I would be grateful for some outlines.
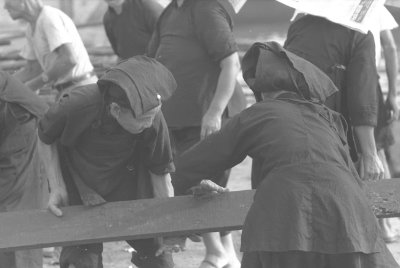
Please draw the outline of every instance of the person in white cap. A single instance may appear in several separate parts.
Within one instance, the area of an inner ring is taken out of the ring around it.
[[[93,70],[88,54],[74,23],[67,15],[60,10],[44,4],[41,0],[5,0],[4,7],[9,13],[12,19],[17,20],[21,20],[27,22],[26,35],[26,43],[20,54],[27,62],[23,68],[13,75],[33,90],[37,90],[48,84],[60,92],[65,91],[77,86],[97,82],[97,77]]]

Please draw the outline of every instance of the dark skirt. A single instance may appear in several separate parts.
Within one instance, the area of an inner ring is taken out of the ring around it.
[[[395,268],[399,267],[393,257],[387,249],[385,252],[369,254],[359,253],[333,254],[327,254],[312,252],[297,251],[279,252],[244,252],[242,260],[241,268],[323,268]]]

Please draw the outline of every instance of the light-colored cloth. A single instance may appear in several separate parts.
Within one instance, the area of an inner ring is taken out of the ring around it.
[[[64,44],[70,43],[79,60],[74,68],[69,72],[58,78],[55,84],[59,84],[65,82],[70,81],[76,78],[93,71],[93,67],[90,61],[88,54],[74,23],[68,16],[58,9],[48,6],[44,6],[38,18],[34,30],[29,24],[26,30],[26,35],[27,41],[20,54],[24,58],[28,60],[38,60],[44,72],[48,72],[52,68],[55,59],[54,54],[50,54],[57,48]]]
[[[370,16],[368,21],[370,30],[374,36],[375,46],[376,65],[378,66],[380,62],[381,58],[381,49],[380,32],[386,30],[390,30],[394,29],[398,27],[398,25],[396,21],[389,11],[383,6],[380,6],[380,7],[376,9],[374,13]]]

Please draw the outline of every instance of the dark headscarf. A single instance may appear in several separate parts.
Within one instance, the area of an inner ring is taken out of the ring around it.
[[[137,56],[121,61],[114,67],[110,69],[99,79],[97,83],[101,92],[110,88],[110,83],[114,84],[121,88],[126,94],[129,101],[130,107],[134,113],[135,117],[139,116],[158,106],[160,103],[160,98],[163,102],[172,95],[177,86],[175,79],[169,70],[163,65],[154,59],[144,56]]]
[[[325,102],[326,98],[338,91],[332,80],[317,67],[308,61],[288,51],[276,42],[269,42],[265,43],[254,43],[246,53],[242,61],[243,77],[246,82],[253,91],[259,100],[262,92],[270,92],[282,90],[285,91],[292,91],[298,93],[307,100],[311,100],[321,102]]]

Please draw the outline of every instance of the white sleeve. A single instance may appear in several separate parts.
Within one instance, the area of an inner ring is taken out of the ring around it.
[[[67,24],[59,14],[53,13],[47,13],[47,16],[43,21],[42,29],[46,38],[48,42],[49,48],[52,52],[57,48],[64,44],[68,43],[72,43],[72,39],[67,28]]]

